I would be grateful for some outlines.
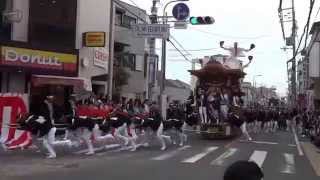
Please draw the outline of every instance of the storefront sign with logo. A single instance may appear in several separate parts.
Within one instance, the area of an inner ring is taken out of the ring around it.
[[[94,62],[93,62],[95,66],[97,66],[107,69],[108,67],[108,50],[105,48],[94,48],[94,59],[93,57]]]
[[[83,34],[83,46],[86,47],[105,47],[105,32],[87,32]]]
[[[38,70],[46,71],[49,74],[54,71],[54,72],[63,74],[64,73],[68,73],[68,74],[77,72],[77,56],[73,54],[69,54],[53,52],[37,50],[33,50],[29,49],[12,47],[2,46],[1,51],[0,66],[5,66],[21,68],[21,69]]]
[[[9,124],[16,124],[17,118],[19,114],[24,114],[28,112],[28,103],[29,105],[28,98],[29,98],[27,94],[1,94],[0,92],[0,138],[2,141],[2,143],[6,143],[6,148],[11,149],[22,148],[26,148],[31,145],[32,141],[30,133],[26,131],[19,130],[14,127],[9,127]]]

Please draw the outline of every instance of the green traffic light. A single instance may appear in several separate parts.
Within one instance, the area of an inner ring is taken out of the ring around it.
[[[198,19],[197,21],[197,17],[191,17],[190,19],[190,23],[193,25],[199,24]]]

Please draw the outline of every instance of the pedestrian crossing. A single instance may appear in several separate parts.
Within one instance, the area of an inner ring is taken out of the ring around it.
[[[224,164],[225,160],[227,160],[238,152],[238,149],[236,148],[230,148],[228,149],[216,159],[211,162],[210,164],[213,165],[218,166],[222,166]]]
[[[203,152],[195,155],[189,158],[182,161],[184,163],[194,163],[205,157],[205,156],[218,149],[218,147],[208,147],[210,148],[205,148],[207,149]]]
[[[166,153],[162,155],[152,158],[152,160],[165,160],[170,158],[174,156],[179,153],[179,152],[189,148],[192,146],[187,145],[189,146],[184,146],[175,150],[171,151],[168,153]]]
[[[246,160],[255,162],[258,166],[265,170],[266,166],[266,162],[268,161],[268,168],[272,167],[273,168],[277,169],[276,171],[283,174],[296,174],[296,158],[300,156],[287,152],[276,152],[258,149],[243,149],[232,147],[218,146],[198,147],[194,147],[190,145],[186,145],[184,146],[175,148],[173,147],[167,150],[163,151],[159,151],[154,149],[151,151],[147,149],[139,149],[130,156],[136,160],[141,160],[143,161],[148,160],[156,162],[163,162],[183,164],[205,165],[212,167],[226,167],[232,164],[233,162],[241,160]],[[132,153],[128,147],[122,147],[115,145],[110,145],[110,149],[106,150],[108,152],[101,153],[106,156],[115,153],[120,156],[123,154]]]

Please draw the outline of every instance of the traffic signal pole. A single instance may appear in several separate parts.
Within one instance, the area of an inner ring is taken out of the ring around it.
[[[292,104],[294,108],[296,105],[297,96],[296,87],[296,38],[295,40],[296,34],[296,24],[295,13],[295,9],[294,0],[292,0],[292,18],[293,16],[292,25],[292,31],[293,47],[293,51],[292,68]]]
[[[154,64],[158,62],[156,61],[152,63],[148,62],[152,59],[154,60],[154,58],[148,58],[147,65],[147,76],[146,80],[147,84],[147,88],[146,93],[147,91],[146,98],[147,99],[152,100],[153,96],[153,87],[155,86],[156,82],[155,82],[157,78],[151,79],[150,78],[156,77],[157,71],[158,70],[154,67],[158,67],[156,66],[158,65]],[[157,4],[158,0],[152,0],[151,14],[152,16],[150,17],[151,23],[152,24],[156,24],[158,23],[157,18],[158,20],[158,14],[157,16],[158,11]],[[150,38],[149,41],[149,56],[156,56],[156,48],[155,50],[156,43],[156,39],[154,38]],[[150,71],[151,67],[155,72],[151,72]],[[150,65],[155,66],[152,68],[151,66],[150,68]],[[154,74],[152,75],[151,73],[152,73]]]

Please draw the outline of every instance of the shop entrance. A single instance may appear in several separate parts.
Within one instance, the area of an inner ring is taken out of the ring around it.
[[[43,85],[45,86],[40,86],[36,87],[32,86],[31,88],[30,99],[30,111],[31,113],[36,111],[40,104],[43,102],[47,95],[53,95],[54,97],[54,102],[57,107],[62,114],[65,108],[65,105],[68,100],[70,96],[73,92],[73,88],[72,86],[54,85]]]

